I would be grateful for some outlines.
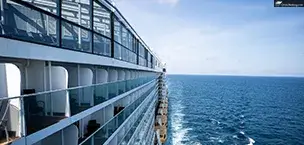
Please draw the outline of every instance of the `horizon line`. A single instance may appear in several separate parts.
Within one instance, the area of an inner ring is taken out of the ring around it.
[[[190,75],[194,76],[192,75],[201,76],[235,76],[250,77],[291,77],[304,78],[304,74],[302,75],[258,75],[242,74],[192,74],[188,73],[190,74],[182,73],[167,73],[167,75]]]

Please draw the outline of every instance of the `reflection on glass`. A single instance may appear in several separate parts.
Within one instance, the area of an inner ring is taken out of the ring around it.
[[[136,100],[128,106],[127,106],[120,112],[110,120],[97,130],[95,134],[86,140],[83,144],[91,143],[90,142],[90,141],[93,137],[95,142],[98,142],[98,144],[103,144],[122,124],[131,114],[139,106],[153,90],[153,87],[152,87],[149,89],[144,93]],[[131,117],[137,118],[139,118],[135,120],[140,121],[143,116],[144,113],[147,109],[149,105],[142,105],[143,108],[141,108],[133,115]],[[149,104],[150,104],[151,101],[147,102],[147,101],[144,103]],[[133,124],[134,130],[134,132],[136,127]],[[123,139],[121,137],[119,141]],[[137,117],[142,117],[140,118]]]
[[[88,52],[91,52],[90,38],[91,32],[80,28],[80,27],[77,26],[72,24],[73,23],[62,22],[62,47],[63,47],[76,50]]]
[[[94,47],[93,51],[94,50],[93,52],[96,54],[99,54],[109,56],[111,56],[111,43],[110,39],[108,39],[99,35],[95,34],[94,35]]]
[[[62,18],[64,18],[75,23],[85,27],[88,28],[90,28],[90,21],[91,23],[90,16],[90,0],[82,0],[78,1],[72,0],[62,0],[62,10],[61,15],[62,13]]]
[[[121,43],[122,39],[121,41],[122,34],[121,29],[121,24],[117,19],[116,17],[114,20],[114,40],[119,43]]]
[[[111,20],[110,15],[110,11],[109,11],[102,6],[96,2],[95,1],[93,2],[94,6],[94,13],[93,11],[94,19],[93,26],[94,24],[94,30],[99,33],[108,37],[111,38],[111,29],[110,24]]]
[[[114,44],[114,58],[121,59],[122,59],[122,48],[119,44],[115,43]]]
[[[36,42],[51,45],[58,45],[57,40],[57,26],[58,20],[53,17],[50,16],[32,9],[26,7],[15,3],[9,0],[7,2],[7,6],[4,10],[3,17],[5,21],[1,21],[0,26],[1,24],[0,29],[3,35],[28,41]]]

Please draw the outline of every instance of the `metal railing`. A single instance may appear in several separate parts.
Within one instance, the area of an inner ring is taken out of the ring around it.
[[[151,104],[149,109],[146,112],[143,118],[140,122],[136,128],[136,129],[133,134],[128,144],[132,145],[137,144],[143,144],[143,140],[147,137],[146,135],[149,130],[149,125],[154,124],[151,122],[155,119],[153,119],[155,116],[155,111],[156,100],[157,98],[155,97],[152,104]],[[152,130],[154,130],[153,128]]]
[[[7,126],[7,130],[15,132],[17,137],[25,136],[33,133],[52,125],[65,118],[79,113],[94,106],[98,105],[115,97],[129,91],[146,83],[155,79],[154,75],[153,77],[148,77],[140,78],[129,80],[124,80],[115,82],[96,84],[88,86],[82,86],[65,89],[54,90],[50,91],[42,92],[11,97],[0,98],[0,103],[1,126]]]
[[[128,119],[138,112],[141,112],[137,110],[143,109],[142,108],[143,104],[147,104],[149,99],[147,98],[151,92],[155,89],[155,85],[153,85],[150,89],[143,94],[136,100],[131,104],[123,109],[123,110],[108,121],[93,133],[82,142],[81,141],[80,145],[91,145],[95,143],[96,144],[103,144],[108,141],[111,139],[109,138],[113,138],[113,134],[119,130],[125,121],[130,120]]]
[[[138,140],[139,136],[139,132],[141,128],[142,130],[142,128],[144,121],[145,120],[149,117],[153,116],[149,114],[153,113],[152,114],[156,111],[152,110],[155,109],[155,105],[157,97],[155,97],[152,102],[150,106],[149,107],[148,111],[147,111],[143,114],[142,115],[141,119],[140,119],[135,123],[133,127],[136,129],[130,131],[130,132],[132,135],[130,139],[129,139],[127,144],[130,145],[134,145],[136,141],[137,138]]]

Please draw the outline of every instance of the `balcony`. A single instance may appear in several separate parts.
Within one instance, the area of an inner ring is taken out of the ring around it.
[[[13,141],[14,139],[30,135],[57,123],[62,120],[80,113],[88,109],[108,101],[143,85],[155,79],[155,77],[145,77],[131,80],[118,81],[116,82],[77,87],[64,90],[60,90],[47,92],[35,93],[35,90],[24,90],[23,92],[25,95],[7,98],[2,98],[0,101],[0,111],[2,119],[1,122],[1,127],[0,131],[7,133],[1,136],[1,143],[7,143]],[[117,121],[118,125],[123,120],[121,115],[118,114]],[[124,108],[125,112],[132,112],[132,109]],[[142,100],[132,105],[134,107],[139,105]]]
[[[90,145],[95,143],[100,144],[120,144],[125,141],[128,141],[129,137],[133,134],[132,130],[136,129],[136,127],[141,120],[143,116],[145,111],[147,110],[149,105],[147,105],[153,102],[151,101],[156,99],[155,95],[154,97],[155,91],[152,91],[156,88],[154,87],[150,88],[150,89],[134,102],[125,108],[118,114],[111,119],[93,133],[87,139],[80,143],[80,145]],[[122,127],[126,127],[124,129],[129,131],[122,134],[121,135],[121,131]],[[136,120],[135,122],[131,120]]]

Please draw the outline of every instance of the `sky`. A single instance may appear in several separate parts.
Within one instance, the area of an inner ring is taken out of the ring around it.
[[[220,75],[240,75],[285,76],[304,76],[304,8],[275,8],[272,0],[170,0],[114,0],[115,4],[132,26],[151,49],[156,52],[162,61],[166,63],[168,73],[175,74],[197,74]]]

